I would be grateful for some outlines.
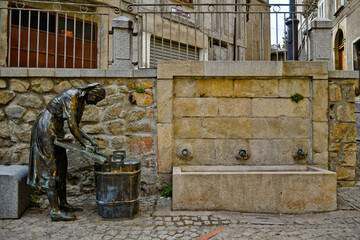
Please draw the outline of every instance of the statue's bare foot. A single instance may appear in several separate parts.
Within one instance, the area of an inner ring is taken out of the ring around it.
[[[54,221],[72,221],[76,219],[76,216],[74,215],[68,215],[65,213],[61,211],[57,210],[51,210],[50,217],[51,215],[51,220]]]
[[[62,210],[66,212],[71,212],[82,211],[82,209],[74,206],[69,205],[71,204],[65,203],[67,204],[61,204],[60,203],[59,208]]]

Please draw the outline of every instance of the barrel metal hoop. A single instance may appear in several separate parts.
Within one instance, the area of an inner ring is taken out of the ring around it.
[[[97,204],[102,205],[114,205],[118,206],[122,203],[135,203],[139,202],[140,198],[140,197],[135,200],[123,201],[121,201],[107,202],[96,200]]]
[[[142,172],[140,171],[142,170],[136,170],[138,171],[128,172],[95,172],[95,174],[104,175],[108,175],[106,176],[111,175],[132,175],[138,173]]]

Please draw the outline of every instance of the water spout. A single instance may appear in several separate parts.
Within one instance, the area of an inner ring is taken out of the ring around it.
[[[240,150],[237,156],[237,159],[240,160],[248,160],[248,155],[246,151],[244,150]]]

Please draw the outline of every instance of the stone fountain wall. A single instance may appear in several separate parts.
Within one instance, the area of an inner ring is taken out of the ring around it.
[[[157,120],[158,150],[158,168],[160,175],[169,176],[174,165],[281,165],[308,164],[338,172],[338,185],[347,186],[354,185],[355,167],[356,158],[355,153],[354,88],[355,74],[341,75],[337,72],[329,72],[326,62],[220,62],[161,62],[158,66],[158,116]],[[242,149],[248,153],[248,160],[235,157]],[[291,96],[297,93],[305,98],[297,103],[291,100]],[[333,91],[336,86],[343,96],[334,100]],[[295,155],[300,148],[308,155],[304,158]],[[184,156],[181,151],[186,149],[191,153]]]

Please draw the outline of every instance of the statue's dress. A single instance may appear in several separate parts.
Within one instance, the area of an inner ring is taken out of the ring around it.
[[[31,135],[31,140],[29,162],[28,184],[35,187],[39,187],[52,190],[63,188],[66,183],[67,162],[66,151],[64,148],[55,145],[54,142],[56,138],[64,138],[64,120],[68,121],[70,130],[72,130],[71,121],[69,120],[76,120],[77,125],[79,124],[82,116],[85,104],[85,98],[83,92],[79,89],[71,89],[63,92],[51,100],[41,114],[37,118],[32,128]]]

